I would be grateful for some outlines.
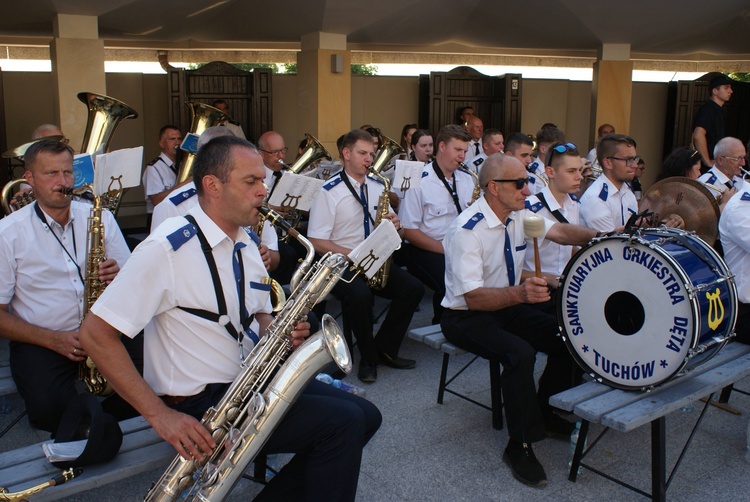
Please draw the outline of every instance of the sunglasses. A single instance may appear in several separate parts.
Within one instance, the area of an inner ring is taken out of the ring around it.
[[[578,155],[578,150],[575,144],[569,143],[565,143],[563,144],[557,144],[550,149],[547,161],[547,165],[551,165],[552,160],[555,153],[563,154],[567,152],[572,152]]]
[[[532,181],[527,176],[527,178],[509,179],[495,179],[490,181],[498,183],[514,183],[517,190],[521,190]]]

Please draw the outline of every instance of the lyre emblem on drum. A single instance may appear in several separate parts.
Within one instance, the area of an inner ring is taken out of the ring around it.
[[[369,254],[362,258],[362,260],[356,266],[361,269],[366,274],[377,261],[378,257],[374,255],[374,251],[370,249]]]
[[[409,190],[410,188],[410,181],[411,177],[404,177],[402,181],[401,187],[401,191],[403,192]]]
[[[714,293],[706,292],[706,298],[709,302],[708,319],[708,324],[711,330],[716,330],[723,320],[724,316],[724,307],[720,297],[720,291],[717,286]]]
[[[293,209],[297,208],[302,195],[293,196],[286,192],[285,197],[280,205],[286,209]]]

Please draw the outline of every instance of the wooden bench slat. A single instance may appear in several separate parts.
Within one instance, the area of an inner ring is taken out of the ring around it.
[[[419,342],[422,342],[425,336],[432,334],[441,332],[441,328],[439,324],[432,325],[413,329],[409,331],[409,337]]]

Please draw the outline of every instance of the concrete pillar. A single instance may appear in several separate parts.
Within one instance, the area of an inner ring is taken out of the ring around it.
[[[630,58],[630,44],[603,44],[599,51],[598,60],[593,66],[592,99],[590,129],[592,138],[596,141],[598,126],[604,123],[608,123],[614,126],[617,133],[629,134],[631,109],[633,64]]]
[[[59,125],[69,139],[74,149],[78,150],[81,146],[87,120],[86,106],[78,100],[77,93],[85,91],[106,95],[106,87],[104,65],[104,42],[98,38],[98,19],[94,16],[88,16],[57,14],[54,23],[54,37],[50,45],[55,113]]]
[[[347,48],[346,35],[320,32],[314,32],[301,36],[301,52],[297,55],[298,87],[298,137],[302,137],[306,132],[316,136],[324,145],[334,159],[338,157],[336,141],[338,137],[351,129],[351,55]]]

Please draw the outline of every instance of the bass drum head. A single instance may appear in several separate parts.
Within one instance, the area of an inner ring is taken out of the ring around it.
[[[642,239],[621,235],[600,239],[581,249],[568,263],[561,279],[562,283],[558,295],[558,317],[565,342],[575,360],[591,375],[617,388],[632,390],[650,388],[667,380],[680,371],[687,362],[689,350],[696,339],[698,313],[696,301],[688,293],[690,283],[677,262],[657,247],[650,248]]]

